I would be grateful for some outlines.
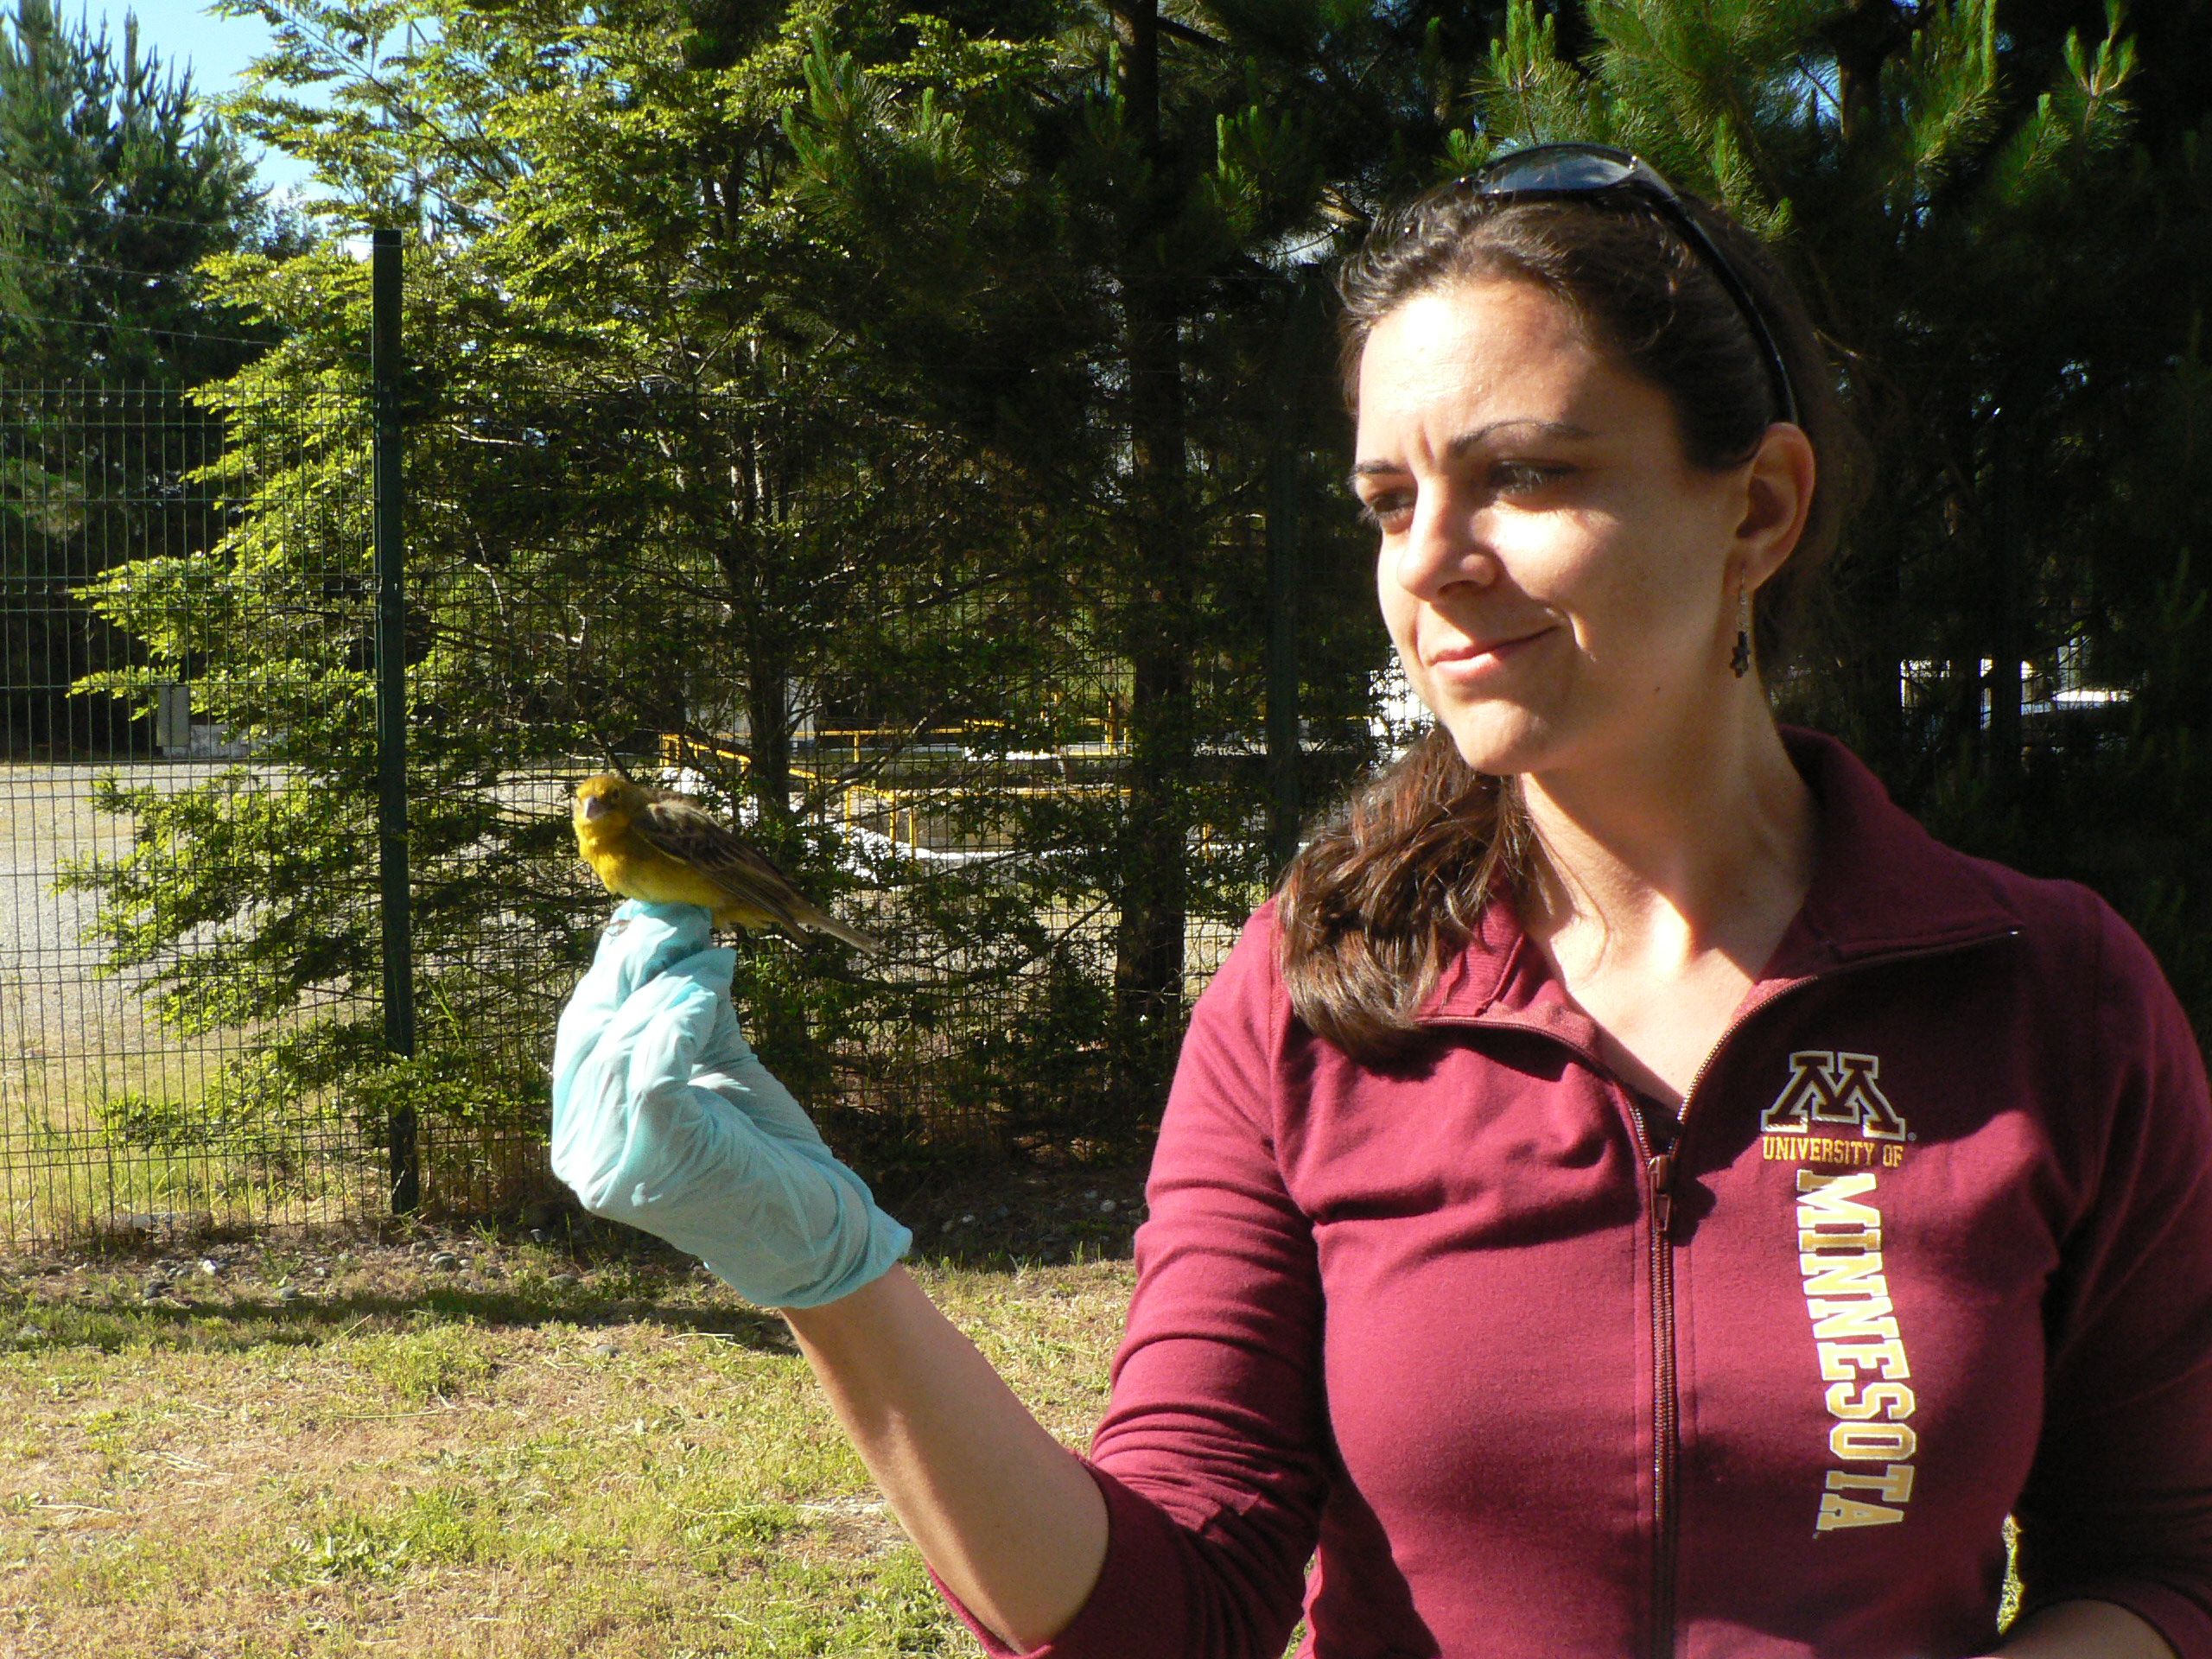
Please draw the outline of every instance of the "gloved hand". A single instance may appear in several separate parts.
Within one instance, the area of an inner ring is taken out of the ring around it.
[[[552,1166],[592,1214],[637,1225],[703,1259],[711,1270],[749,1299],[767,1306],[811,1306],[836,1300],[880,1275],[912,1246],[912,1233],[876,1207],[864,1181],[830,1154],[801,1107],[754,1056],[741,1035],[729,995],[734,952],[709,946],[709,912],[702,906],[628,900],[620,906],[559,1022],[553,1074]]]

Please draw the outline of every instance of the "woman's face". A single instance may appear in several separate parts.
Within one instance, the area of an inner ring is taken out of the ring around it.
[[[1370,334],[1359,363],[1356,490],[1382,534],[1376,577],[1382,610],[1409,680],[1474,768],[1493,773],[1538,772],[1622,760],[1709,721],[1741,687],[1730,673],[1750,467],[1714,474],[1688,461],[1667,397],[1592,347],[1572,312],[1539,288],[1504,279],[1458,284],[1415,296],[1386,315]]]

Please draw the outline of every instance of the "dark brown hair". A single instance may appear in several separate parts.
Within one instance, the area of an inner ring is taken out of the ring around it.
[[[1459,283],[1503,279],[1533,283],[1570,308],[1599,347],[1669,397],[1688,460],[1719,471],[1744,462],[1779,413],[1770,374],[1749,324],[1702,257],[1656,208],[1628,192],[1573,200],[1503,201],[1448,184],[1382,217],[1339,273],[1343,364],[1348,399],[1368,337],[1383,318],[1414,296]],[[1294,1012],[1316,1033],[1361,1058],[1382,1058],[1404,1048],[1445,961],[1465,945],[1484,903],[1494,891],[1525,892],[1535,850],[1516,780],[1475,772],[1440,727],[1360,789],[1290,863],[1278,896],[1281,969]],[[1802,303],[1756,239],[1711,206],[1684,194],[1683,206],[1722,250],[1752,294],[1784,359],[1818,466],[1815,499],[1796,551],[1754,595],[1759,661],[1778,665],[1821,569],[1832,556],[1853,488],[1859,447],[1839,404],[1828,365]]]

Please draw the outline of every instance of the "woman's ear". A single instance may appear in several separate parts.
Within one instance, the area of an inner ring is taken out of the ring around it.
[[[1754,589],[1764,583],[1786,561],[1802,536],[1812,506],[1817,476],[1817,461],[1805,432],[1793,423],[1777,423],[1768,427],[1745,474],[1745,509],[1736,530],[1732,561],[1742,572],[1747,586]]]

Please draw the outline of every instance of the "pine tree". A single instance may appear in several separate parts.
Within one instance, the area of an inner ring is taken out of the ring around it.
[[[1868,497],[1837,571],[1833,606],[1802,673],[1782,688],[1785,707],[1845,736],[1940,834],[1969,849],[2098,886],[2150,936],[2201,1025],[2212,1029],[2212,884],[2203,766],[2202,546],[2212,511],[2199,435],[2211,415],[2199,345],[2212,217],[2200,137],[2208,92],[2176,77],[2205,47],[2171,16],[2147,25],[2164,60],[2151,73],[2125,13],[2026,1],[1940,0],[1930,5],[1726,0],[1691,8],[1656,0],[1591,0],[1592,49],[1572,63],[1523,6],[1480,99],[1479,142],[1592,136],[1629,144],[1770,234],[1836,352],[1850,408],[1872,448]],[[2156,122],[2139,130],[2130,98],[2148,87]]]
[[[235,369],[253,350],[236,318],[209,306],[195,268],[207,256],[251,244],[271,231],[247,157],[219,118],[205,111],[187,75],[168,71],[156,52],[142,48],[137,19],[126,16],[119,51],[103,27],[65,26],[48,0],[20,0],[0,24],[0,252],[16,301],[0,317],[0,361],[11,385],[76,381],[183,385]]]
[[[268,80],[236,105],[253,135],[313,156],[339,216],[423,226],[411,253],[413,547],[423,616],[413,804],[422,970],[454,1055],[500,1024],[550,1029],[543,973],[487,980],[475,939],[496,912],[519,960],[567,950],[567,923],[594,902],[567,876],[554,829],[514,817],[503,778],[659,732],[713,733],[739,704],[742,760],[696,760],[702,783],[759,807],[760,832],[816,880],[849,880],[851,855],[791,806],[899,774],[899,745],[796,768],[791,738],[809,713],[927,739],[964,724],[965,772],[934,747],[935,810],[1005,848],[1010,870],[877,867],[900,944],[956,969],[942,982],[855,988],[824,961],[767,950],[748,957],[741,992],[765,1050],[803,1088],[831,1049],[871,1032],[871,1067],[937,1052],[924,1086],[987,1102],[1006,1133],[1126,1147],[1145,1130],[1180,1027],[1186,917],[1241,920],[1269,875],[1261,767],[1262,546],[1271,466],[1306,494],[1335,493],[1335,392],[1310,296],[1333,242],[1327,149],[1354,158],[1366,193],[1408,171],[1389,111],[1440,140],[1437,21],[1338,24],[1319,3],[1243,43],[1173,25],[1157,136],[1130,127],[1126,59],[1111,30],[1077,8],[1002,6],[979,23],[808,5],[370,13],[284,0]],[[175,627],[187,568],[137,568],[101,601],[164,658],[211,652],[210,708],[292,766],[281,801],[134,800],[148,833],[192,839],[206,877],[130,868],[103,871],[122,958],[161,971],[183,1019],[270,1019],[335,975],[368,978],[375,944],[355,876],[267,887],[226,873],[346,861],[366,765],[357,586],[251,626],[255,584],[306,582],[335,556],[272,514],[221,548],[227,609],[200,601],[198,632]],[[359,267],[325,256],[222,265],[224,289],[285,331],[284,346],[213,393],[245,418],[342,373],[362,322]],[[1366,678],[1379,646],[1357,553],[1309,502],[1308,711],[1363,737]],[[1030,787],[1020,756],[1125,734],[1135,756],[1074,791]],[[337,490],[360,460],[342,446],[302,457],[283,494],[330,499],[339,542],[359,531]],[[172,957],[187,918],[261,906],[234,950]],[[311,1093],[351,1064],[336,1035],[277,1058]],[[1117,957],[1098,962],[1081,918],[1121,912]],[[1285,115],[1291,93],[1344,86],[1319,121]],[[500,882],[445,880],[437,872],[463,857]],[[320,113],[286,90],[313,79],[331,95]],[[264,698],[270,683],[315,687],[304,705]],[[470,610],[498,592],[498,630]]]
[[[0,408],[11,467],[0,501],[0,661],[6,662],[9,691],[0,711],[0,751],[110,749],[129,739],[129,710],[108,698],[71,696],[71,683],[94,667],[126,658],[131,643],[86,613],[70,590],[113,562],[155,548],[181,549],[201,531],[188,477],[212,455],[215,426],[184,414],[174,394],[205,378],[235,371],[268,338],[210,300],[198,265],[207,256],[255,244],[279,252],[298,241],[297,228],[268,219],[239,145],[197,99],[188,77],[168,72],[126,16],[119,51],[103,28],[64,25],[48,0],[20,0],[0,24]],[[157,423],[164,441],[147,442],[148,423]]]
[[[1296,520],[1329,600],[1304,607],[1312,714],[1341,731],[1382,645],[1355,581],[1359,566],[1335,492],[1344,434],[1323,319],[1327,269],[1376,200],[1428,180],[1465,93],[1460,60],[1485,48],[1497,8],[1432,3],[1374,10],[1318,3],[1221,4],[1176,12],[1131,0],[1094,19],[1071,7],[1059,20],[1056,73],[1041,75],[987,162],[893,207],[868,182],[896,176],[909,191],[928,176],[894,160],[985,126],[976,101],[922,64],[821,66],[800,124],[817,203],[846,258],[852,323],[893,349],[947,365],[941,396],[1001,409],[1000,442],[1092,525],[1083,578],[1101,649],[1125,665],[1115,710],[1129,743],[1119,810],[1082,828],[1116,911],[1113,1122],[1137,1133],[1158,1109],[1182,1027],[1191,920],[1239,920],[1283,851],[1281,836],[1249,833],[1288,780],[1223,768],[1220,754],[1254,741],[1266,688],[1262,642],[1294,632],[1262,591],[1269,556],[1248,530],[1261,517],[1278,550]],[[1006,203],[984,235],[972,204],[981,181]],[[1061,378],[1005,372],[1040,360],[1081,371]],[[1304,780],[1323,796],[1356,756],[1339,751],[1334,772]],[[1278,749],[1295,748],[1296,710],[1277,721]],[[957,243],[929,227],[961,225]]]
[[[374,1007],[342,1003],[268,1039],[214,1085],[262,1116],[345,1109],[371,1125],[395,1089],[418,1090],[426,1122],[460,1117],[524,1137],[543,1127],[543,1046],[589,918],[603,913],[555,813],[515,810],[518,779],[609,764],[658,766],[663,735],[689,740],[690,785],[738,815],[820,896],[868,878],[897,907],[872,922],[905,957],[946,963],[940,982],[861,983],[834,951],[747,952],[740,988],[757,1044],[795,1087],[821,1098],[827,1057],[843,1056],[848,1089],[890,1091],[880,1121],[904,1127],[925,1090],[993,1089],[988,1049],[945,1055],[944,1028],[976,1023],[965,1007],[1054,947],[1049,923],[988,868],[946,870],[823,828],[822,803],[898,782],[898,744],[796,763],[798,728],[856,715],[925,743],[975,715],[1008,722],[1021,707],[969,702],[1013,683],[1041,636],[1007,607],[1022,584],[1023,512],[961,431],[918,423],[808,302],[836,260],[795,220],[781,112],[804,96],[810,31],[829,8],[720,12],[435,10],[410,51],[402,13],[280,7],[271,78],[238,106],[252,131],[313,154],[339,222],[409,226],[410,678],[410,813],[421,1048],[413,1068],[376,1069]],[[374,982],[378,941],[359,817],[373,771],[359,430],[300,429],[298,411],[355,374],[367,294],[359,265],[327,249],[287,263],[245,254],[218,264],[219,291],[283,333],[281,347],[201,394],[247,435],[221,481],[234,499],[264,504],[200,562],[143,561],[100,588],[102,612],[147,643],[149,667],[111,683],[136,696],[179,659],[198,658],[204,706],[284,772],[124,798],[146,837],[141,855],[96,868],[113,959],[149,969],[171,1019],[195,1030],[296,1014],[322,985]],[[200,918],[251,916],[213,950],[180,950]],[[988,804],[954,787],[941,805],[993,830]],[[288,89],[311,78],[329,85],[332,106],[302,111]],[[165,836],[193,849],[182,871],[158,850]]]

